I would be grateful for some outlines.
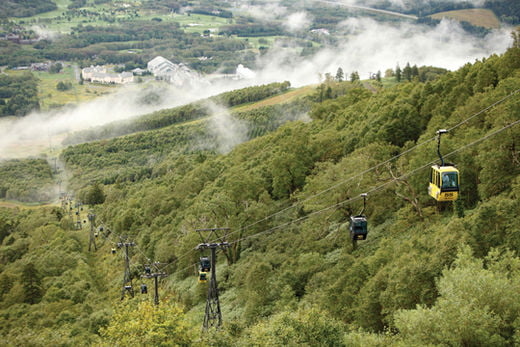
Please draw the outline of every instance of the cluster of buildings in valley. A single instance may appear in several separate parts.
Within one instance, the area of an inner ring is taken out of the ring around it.
[[[147,69],[135,69],[130,72],[115,73],[109,71],[105,66],[92,66],[82,69],[82,76],[83,80],[95,83],[114,84],[125,84],[134,82],[134,76],[143,74],[147,72],[151,73],[157,80],[163,80],[175,85],[180,86],[201,82],[205,80],[197,73],[191,70],[185,64],[175,64],[161,56],[158,56],[147,63]]]
[[[10,41],[19,44],[32,44],[40,40],[38,39],[40,38],[25,38],[21,35],[16,33],[9,33],[4,35],[0,35],[0,41]]]
[[[116,84],[123,84],[130,83],[134,81],[134,76],[132,72],[127,72],[117,73],[109,72],[106,67],[102,66],[93,66],[82,69],[82,78],[86,81],[95,83]]]

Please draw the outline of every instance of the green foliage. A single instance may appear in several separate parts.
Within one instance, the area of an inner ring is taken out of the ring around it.
[[[96,205],[101,204],[105,201],[105,197],[106,198],[104,193],[103,188],[99,183],[94,183],[94,184],[87,188],[86,188],[80,192],[79,196],[79,200],[88,205]]]
[[[265,99],[271,96],[286,92],[290,86],[290,82],[286,81],[282,83],[272,83],[267,85],[255,86],[223,93],[215,97],[210,98],[210,100],[228,107],[230,107],[246,103],[253,102]]]
[[[7,345],[15,345],[21,343],[25,345],[47,345],[55,343],[66,345],[75,344],[91,344],[96,338],[97,330],[108,322],[106,315],[106,303],[107,289],[100,279],[103,275],[92,264],[83,253],[86,241],[84,233],[66,232],[57,227],[55,216],[51,208],[19,211],[14,209],[4,210],[0,209],[0,214],[11,221],[10,233],[0,247],[2,257],[1,276],[2,282],[0,298],[0,335]]]
[[[61,81],[56,85],[56,89],[59,91],[66,91],[72,89],[72,85],[71,82],[65,82]]]
[[[23,299],[25,303],[34,304],[39,302],[42,296],[41,277],[38,271],[33,263],[28,263],[23,267],[21,275],[21,283],[23,287]]]
[[[0,75],[0,98],[6,99],[7,101],[5,106],[0,107],[0,116],[6,116],[10,115],[17,116],[23,116],[34,110],[38,110],[39,106],[37,80],[32,73],[25,73],[20,76],[14,76]]]
[[[47,161],[42,159],[14,159],[0,162],[0,176],[2,179],[0,182],[0,199],[16,200],[26,202],[37,202],[48,201],[53,195],[53,187],[54,183],[51,169]]]
[[[484,7],[490,9],[503,21],[510,24],[518,24],[520,21],[520,7],[519,3],[513,0],[486,0],[484,3]]]
[[[253,326],[246,333],[245,344],[260,345],[308,346],[344,346],[342,334],[343,328],[341,323],[327,316],[327,313],[317,308],[313,307],[311,308],[301,308],[294,312],[284,312],[273,316],[268,320]]]
[[[483,260],[473,258],[470,249],[466,247],[462,249],[452,267],[444,271],[437,285],[439,289],[439,298],[432,308],[418,307],[413,310],[397,312],[396,317],[396,324],[405,342],[412,344],[483,345],[506,346],[515,332],[515,323],[520,313],[520,306],[515,297],[520,285],[520,264],[518,259],[509,252],[502,255],[496,251],[491,252],[485,260],[487,266],[485,269]]]
[[[161,296],[183,303],[187,318],[175,304],[162,301],[158,309],[137,299],[119,304],[122,260],[109,254],[109,241],[95,254],[84,254],[88,235],[84,230],[64,230],[69,211],[59,214],[54,208],[0,212],[2,243],[0,248],[1,296],[0,332],[9,344],[18,336],[27,344],[36,343],[35,331],[41,332],[42,341],[50,341],[49,329],[55,328],[59,343],[113,344],[123,339],[126,344],[167,344],[167,336],[179,337],[178,344],[227,345],[511,345],[519,342],[518,274],[520,173],[517,146],[520,133],[517,125],[494,135],[489,135],[520,118],[517,90],[520,83],[519,48],[512,48],[502,55],[482,60],[424,82],[420,77],[372,93],[359,83],[337,82],[331,77],[304,100],[269,106],[252,105],[232,114],[250,128],[244,130],[252,140],[239,144],[226,154],[217,154],[219,137],[210,132],[204,118],[208,114],[202,103],[147,116],[135,123],[149,131],[68,147],[62,152],[76,194],[88,194],[96,181],[106,198],[95,207],[97,216],[112,230],[113,236],[126,235],[140,247],[131,257],[134,275],[150,260],[164,262],[169,275],[160,286]],[[193,251],[200,240],[195,229],[228,226],[230,247],[217,255],[217,272],[224,324],[222,336],[196,340],[192,331],[202,323],[206,286],[197,284],[194,267],[201,253]],[[461,200],[454,204],[439,205],[427,195],[428,167],[437,160],[435,131],[441,128],[452,129],[442,140],[441,150],[447,161],[454,162],[461,172]],[[362,209],[361,193],[367,192],[368,239],[353,248],[348,230],[350,217]],[[25,264],[34,263],[41,278],[41,296],[34,304],[25,303],[24,288],[20,275]],[[253,88],[221,96],[226,102],[245,101],[254,96]],[[302,119],[296,115],[307,112],[310,116]]]
[[[108,326],[101,329],[101,335],[104,341],[103,345],[111,346],[116,345],[134,345],[173,346],[186,346],[190,345],[194,338],[194,334],[185,320],[182,310],[175,304],[163,301],[160,306],[154,306],[152,302],[147,301],[137,302],[135,300],[122,303],[115,311],[113,316]]]
[[[4,0],[0,5],[0,11],[2,14],[2,16],[9,17],[29,17],[39,13],[51,11],[57,9],[56,3],[51,0],[26,0],[22,1],[18,0]]]
[[[231,25],[225,26],[220,29],[219,35],[236,35],[240,37],[253,37],[270,36],[283,35],[284,31],[281,26],[282,25],[272,23],[268,24],[256,23],[250,23],[248,24],[243,24]]]
[[[50,68],[49,67],[49,72],[52,73],[59,73],[63,69],[63,65],[60,63],[55,63],[57,64],[52,64]]]

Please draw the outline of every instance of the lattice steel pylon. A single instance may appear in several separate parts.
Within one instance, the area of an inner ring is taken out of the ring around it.
[[[224,241],[225,237],[220,237],[217,233],[217,231],[223,231],[227,232],[230,228],[212,228],[208,229],[196,229],[204,243],[199,244],[196,248],[197,250],[211,249],[211,273],[208,291],[203,328],[205,330],[214,327],[217,329],[222,325],[222,316],[220,306],[217,280],[216,275],[216,252],[219,248],[223,249],[229,247],[229,242]],[[219,242],[208,242],[214,234]],[[209,235],[205,238],[203,238],[201,233],[209,231]]]
[[[157,305],[159,304],[158,282],[158,278],[167,276],[167,274],[162,271],[160,271],[156,268],[159,263],[154,263],[153,266],[157,271],[152,272],[150,267],[149,266],[145,266],[145,273],[146,274],[141,277],[148,278],[154,278],[154,304]]]
[[[121,298],[122,301],[125,297],[125,293],[128,292],[133,299],[134,296],[134,292],[132,284],[132,280],[130,271],[129,256],[129,251],[128,247],[133,246],[135,246],[135,243],[131,242],[120,242],[116,245],[120,248],[125,247],[125,268],[123,282]]]
[[[95,236],[94,232],[95,228],[95,221],[96,215],[92,213],[88,213],[88,218],[90,222],[90,227],[89,242],[89,246],[88,250],[90,253],[91,249],[92,244],[97,252],[97,247],[95,241]]]
[[[76,205],[75,205],[77,209],[76,214],[77,218],[76,225],[76,229],[82,229],[81,217],[81,213],[80,210],[82,210],[82,203],[78,202],[77,201]]]

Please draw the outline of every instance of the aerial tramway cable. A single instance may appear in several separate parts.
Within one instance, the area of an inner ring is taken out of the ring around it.
[[[245,226],[230,233],[228,237],[234,234],[245,230],[255,225],[272,218],[280,214],[289,210],[330,191],[354,179],[362,176],[401,157],[402,156],[411,152],[421,146],[436,140],[438,135],[425,140],[398,154],[359,173],[337,183],[328,188],[314,194],[283,209]],[[520,87],[497,101],[473,114],[455,125],[448,128],[445,130],[449,131],[453,130],[467,123],[471,120],[507,100],[520,92]]]
[[[229,242],[230,245],[239,242],[273,231],[282,227],[293,223],[300,222],[311,217],[312,216],[340,206],[349,203],[359,200],[361,196],[347,199],[319,210],[311,212],[307,215],[260,232]],[[484,141],[493,136],[520,123],[520,119],[499,129],[487,134],[476,140],[468,144],[462,146],[445,155],[446,158],[465,149]],[[387,186],[394,183],[398,180],[409,177],[435,163],[435,160],[428,163],[403,174],[395,179],[384,183],[367,191],[368,194],[373,194]]]
[[[396,155],[363,171],[337,183],[330,187],[312,195],[283,209],[247,225],[228,234],[230,236],[239,232],[244,231],[253,226],[298,206],[305,202],[315,198],[332,190],[354,179],[372,171],[397,159],[404,155],[409,153],[418,148],[437,139],[436,135]],[[347,203],[356,201],[362,197],[359,196],[354,198],[348,199],[320,210],[312,212],[305,216],[273,227],[231,242],[233,244],[249,238],[273,231],[287,225],[304,220],[315,214],[323,212]],[[520,88],[513,91],[499,100],[475,113],[453,126],[447,128],[448,132],[459,127],[505,101],[520,92]],[[518,124],[518,120],[496,131],[490,133],[473,142],[445,155],[448,157],[461,150],[471,146],[499,133],[504,130]],[[421,170],[435,163],[435,160],[427,164],[397,178],[372,189],[366,192],[371,194],[398,180],[412,175],[416,172]],[[193,250],[190,250],[169,263],[163,265],[163,269],[187,257],[192,254]]]
[[[230,245],[266,234],[291,224],[303,221],[314,215],[319,214],[342,205],[356,201],[363,197],[360,195],[353,198],[346,199],[342,201],[319,210],[311,212],[305,216],[289,221],[273,227],[239,239],[229,242]],[[498,134],[520,123],[520,119],[499,129],[489,133],[470,143],[462,146],[445,155],[445,157],[449,157],[465,149],[484,141],[489,138]],[[396,182],[397,180],[409,177],[422,170],[432,165],[436,161],[432,161],[401,175],[393,180],[386,182],[367,191],[367,194],[373,194],[387,186]],[[173,275],[182,272],[196,264],[193,264],[188,267],[175,271],[169,275]]]

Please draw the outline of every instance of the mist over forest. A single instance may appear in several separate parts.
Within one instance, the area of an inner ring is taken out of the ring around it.
[[[0,337],[6,346],[90,345],[103,346],[512,346],[520,344],[520,152],[520,5],[514,0],[443,1],[374,0],[233,2],[158,0],[130,1],[95,0],[10,0],[0,3]]]
[[[418,66],[431,66],[454,70],[467,63],[487,57],[492,54],[501,54],[511,43],[510,28],[506,27],[498,30],[493,30],[483,37],[476,37],[465,31],[456,21],[444,20],[432,27],[410,23],[382,23],[369,18],[357,17],[339,22],[336,29],[343,39],[339,40],[332,45],[325,45],[309,56],[303,56],[292,48],[291,40],[275,44],[264,54],[256,58],[251,69],[238,64],[236,70],[241,78],[237,80],[214,80],[207,85],[197,81],[181,87],[165,84],[144,89],[133,86],[119,88],[117,92],[60,110],[36,111],[18,119],[0,120],[0,146],[3,159],[17,156],[17,144],[29,140],[35,150],[24,154],[37,155],[48,145],[49,139],[59,146],[59,138],[65,134],[145,114],[162,109],[178,106],[238,88],[284,81],[288,81],[295,87],[323,82],[326,74],[335,75],[339,67],[348,75],[355,71],[363,78],[368,78],[377,71],[381,72],[411,63]],[[144,101],[147,93],[159,96],[152,104]],[[304,29],[299,23],[287,25]]]

